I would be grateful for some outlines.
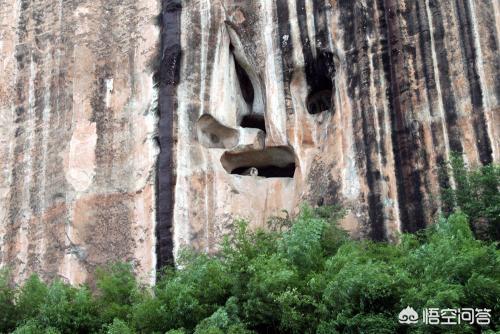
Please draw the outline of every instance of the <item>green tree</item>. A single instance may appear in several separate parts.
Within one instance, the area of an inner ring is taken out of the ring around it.
[[[496,164],[492,164],[473,168],[468,168],[461,154],[453,153],[448,165],[443,172],[452,176],[455,183],[455,187],[446,187],[442,192],[443,206],[449,208],[458,209],[465,213],[469,218],[473,229],[478,238],[483,239],[500,240],[500,166]]]
[[[0,269],[0,333],[7,333],[15,327],[16,321],[17,316],[14,302],[14,298],[15,294],[14,290],[10,284],[10,272],[6,269]]]

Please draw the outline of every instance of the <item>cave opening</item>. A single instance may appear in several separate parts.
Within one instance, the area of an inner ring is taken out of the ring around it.
[[[257,176],[267,178],[294,178],[296,167],[296,162],[295,155],[290,147],[283,146],[271,147],[260,150],[240,152],[225,152],[221,158],[222,165],[229,174],[240,175]]]
[[[244,68],[239,64],[238,60],[234,57],[235,68],[238,81],[243,98],[248,105],[252,105],[254,100],[255,94],[252,82],[251,82],[250,78]]]
[[[262,130],[264,133],[266,132],[265,119],[263,115],[255,114],[248,114],[250,115],[245,115],[242,119],[240,126],[244,128],[254,128]]]
[[[232,174],[239,175],[243,175],[258,176],[266,178],[293,178],[295,173],[296,168],[295,163],[291,163],[283,167],[277,166],[263,166],[259,167],[247,166],[239,167],[230,172]]]
[[[332,52],[318,51],[317,59],[311,59],[307,64],[306,69],[308,84],[310,88],[306,103],[309,114],[318,114],[324,112],[333,110],[332,106],[333,80],[335,70],[333,56]]]
[[[332,92],[332,88],[323,90],[310,94],[307,100],[307,106],[309,114],[318,114],[322,112],[326,112],[331,110],[332,106],[331,99]]]

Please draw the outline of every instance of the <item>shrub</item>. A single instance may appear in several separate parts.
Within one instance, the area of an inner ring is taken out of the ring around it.
[[[443,206],[455,210],[460,210],[466,214],[469,218],[476,236],[481,239],[500,240],[500,165],[494,164],[487,165],[474,168],[468,168],[465,163],[461,154],[453,153],[450,161],[442,172],[452,176],[455,182],[455,187],[445,187],[442,194]]]
[[[0,333],[5,333],[11,330],[15,327],[17,315],[15,306],[14,301],[14,290],[10,284],[10,272],[6,269],[0,269]]]
[[[39,307],[33,319],[45,329],[50,328],[56,329],[62,333],[84,333],[95,332],[100,326],[95,300],[93,298],[90,291],[87,287],[83,286],[79,288],[75,288],[60,281],[56,281],[49,285],[44,301]]]
[[[104,268],[100,268],[96,271],[97,285],[98,306],[102,321],[109,323],[115,321],[113,319],[128,320],[132,307],[139,292],[138,285],[131,266],[129,264],[117,263]]]
[[[115,318],[110,326],[106,326],[107,328],[106,334],[131,334],[135,333],[134,331],[130,329],[128,325],[126,323],[119,319]]]
[[[20,289],[19,293],[16,299],[16,309],[20,319],[29,319],[34,318],[38,315],[40,308],[43,304],[47,298],[48,288],[46,284],[40,280],[37,275],[31,275],[28,279]]]

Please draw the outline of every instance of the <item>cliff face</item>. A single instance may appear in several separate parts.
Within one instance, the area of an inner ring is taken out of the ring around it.
[[[398,231],[415,231],[432,221],[439,208],[439,187],[453,181],[438,174],[438,167],[454,151],[463,152],[470,165],[486,163],[499,159],[500,111],[500,6],[497,0],[476,1],[472,0],[369,0],[217,1],[167,1],[171,8],[163,26],[167,35],[169,26],[181,25],[178,38],[165,46],[171,60],[181,49],[181,62],[169,62],[178,66],[176,103],[162,110],[162,114],[174,113],[172,137],[176,175],[173,217],[173,236],[175,249],[186,243],[211,252],[222,234],[227,233],[233,217],[243,217],[262,226],[268,217],[280,214],[281,208],[296,213],[299,203],[326,204],[341,203],[351,211],[343,223],[355,236],[392,240]],[[159,219],[158,224],[167,226],[170,221]]]
[[[120,0],[0,0],[0,266],[11,265],[19,281],[35,270],[48,279],[59,275],[75,283],[84,281],[97,265],[118,260],[133,261],[144,278],[151,281],[155,266],[167,263],[183,244],[211,252],[223,234],[229,233],[234,217],[248,218],[254,225],[264,225],[267,219],[284,209],[293,214],[300,203],[309,202],[315,205],[341,203],[351,211],[342,224],[356,237],[394,240],[398,231],[414,231],[428,224],[439,209],[439,189],[453,180],[438,173],[438,167],[454,151],[462,152],[471,165],[500,160],[500,5],[497,0],[365,0],[361,1],[343,0],[183,0],[144,1]]]
[[[157,121],[154,111],[153,71],[149,63],[154,59],[158,48],[159,29],[154,23],[160,9],[156,1],[112,0],[95,1],[73,0],[0,0],[0,266],[11,266],[19,281],[35,270],[47,279],[59,276],[75,283],[84,281],[96,265],[119,260],[136,261],[139,272],[149,281],[155,265],[154,243],[155,165],[157,150],[153,138]]]

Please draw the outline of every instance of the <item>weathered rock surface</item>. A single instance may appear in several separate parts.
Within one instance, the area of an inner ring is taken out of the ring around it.
[[[184,244],[212,253],[222,235],[230,232],[234,217],[246,218],[258,226],[284,209],[296,214],[299,203],[309,202],[315,205],[341,203],[351,211],[342,224],[356,237],[394,240],[399,231],[415,231],[429,223],[441,207],[437,197],[441,186],[454,182],[448,176],[438,174],[438,167],[454,151],[462,152],[470,165],[500,161],[500,3],[496,0],[250,0],[120,0],[0,0],[0,266],[11,265],[19,281],[35,270],[47,279],[60,275],[75,283],[86,280],[97,265],[116,260],[135,261],[138,272],[151,281],[155,266],[165,264]],[[162,13],[159,27],[155,25],[155,15]]]
[[[152,61],[156,58],[159,41],[159,30],[154,21],[160,10],[158,1],[109,0],[97,1],[73,0],[0,0],[0,266],[11,266],[17,279],[22,280],[31,272],[38,272],[45,280],[59,276],[75,283],[83,282],[97,265],[120,260],[135,261],[138,272],[147,280],[152,280],[156,263],[154,230],[155,200],[155,163],[158,150],[154,140],[156,124]]]
[[[233,217],[243,217],[261,226],[270,216],[279,214],[283,208],[295,214],[300,203],[324,204],[343,203],[351,212],[342,224],[356,236],[393,240],[399,231],[415,231],[432,221],[440,206],[437,196],[441,186],[453,181],[438,175],[438,167],[454,151],[463,152],[470,165],[483,164],[499,159],[500,125],[500,6],[497,0],[398,0],[281,0],[275,1],[199,0],[195,1],[166,1],[168,12],[163,23],[164,33],[175,27],[169,41],[164,40],[165,62],[176,66],[164,82],[175,95],[160,111],[171,123],[170,132],[161,132],[165,141],[174,143],[173,150],[165,153],[175,167],[175,195],[171,200],[173,211],[159,216],[158,224],[166,229],[172,225],[175,252],[185,243],[207,251],[214,251],[217,239],[229,231]],[[256,145],[255,136],[241,135],[249,131],[261,131],[265,148]],[[166,174],[169,184],[159,188],[165,191],[174,184]]]

